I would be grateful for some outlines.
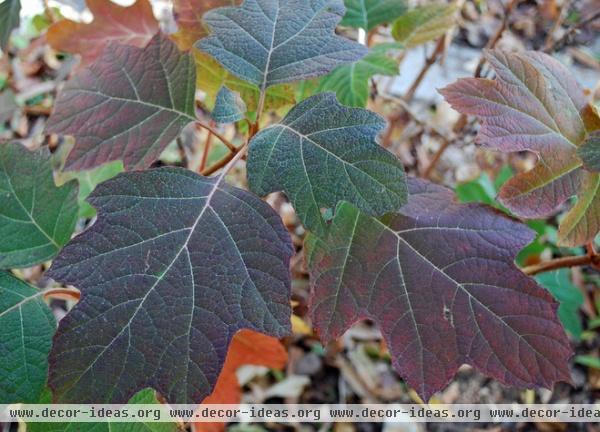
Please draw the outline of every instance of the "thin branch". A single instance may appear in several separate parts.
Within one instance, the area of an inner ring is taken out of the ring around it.
[[[418,88],[427,74],[430,69],[437,60],[438,58],[443,52],[445,45],[446,34],[438,39],[437,43],[431,55],[426,58],[425,63],[414,81],[407,91],[404,96],[404,100],[408,103],[412,100]]]
[[[200,172],[204,176],[208,176],[223,168],[225,173],[243,156],[246,152],[247,144],[245,144],[234,152],[227,155],[214,164]]]
[[[238,148],[228,140],[219,133],[213,128],[208,125],[205,124],[198,121],[195,122],[196,126],[199,127],[203,128],[207,130],[220,140],[223,144],[227,146],[230,151],[234,153],[237,152]]]
[[[208,159],[209,152],[212,145],[212,142],[214,135],[211,131],[208,131],[208,135],[206,140],[205,143],[201,157],[199,168],[200,173],[201,172],[206,168],[206,164]]]
[[[549,46],[544,47],[543,52],[548,53],[561,49],[573,35],[575,33],[580,29],[584,27],[588,24],[600,18],[600,9],[587,18],[580,21],[568,28],[565,32],[562,37],[548,45]]]
[[[528,275],[532,276],[539,273],[562,268],[567,268],[579,266],[591,265],[597,269],[600,265],[600,255],[596,254],[589,254],[581,256],[563,257],[533,265],[524,267],[521,270]]]
[[[545,50],[551,48],[554,42],[554,38],[553,37],[556,32],[562,25],[567,15],[568,10],[571,4],[571,0],[565,0],[560,9],[559,14],[553,25],[551,29],[547,34],[543,49]]]
[[[66,299],[70,300],[79,301],[81,295],[80,291],[74,288],[50,288],[43,291],[43,295],[45,299],[52,298],[56,298],[66,300]]]

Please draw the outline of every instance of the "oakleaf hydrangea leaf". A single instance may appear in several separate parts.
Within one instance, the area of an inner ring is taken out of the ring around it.
[[[405,0],[345,0],[346,12],[340,24],[343,25],[358,28],[362,28],[369,31],[381,24],[388,23],[392,21],[405,12],[407,8]]]
[[[234,92],[223,86],[219,91],[217,95],[215,106],[211,115],[214,120],[219,123],[232,123],[240,120],[245,117],[246,110],[246,106],[239,93]]]
[[[341,200],[349,201],[368,214],[377,215],[396,210],[406,201],[405,175],[401,164],[396,157],[376,143],[376,135],[385,127],[385,122],[380,116],[367,110],[346,107],[338,103],[333,92],[313,96],[296,105],[281,122],[260,131],[250,142],[247,169],[250,189],[261,196],[276,191],[283,190],[292,202],[301,221],[308,230],[320,232],[324,229],[325,222],[321,215],[321,209],[334,207]]]
[[[20,21],[20,15],[21,5],[20,0],[4,0],[0,5],[0,49],[5,52],[8,46],[9,40],[13,29],[18,28]]]
[[[392,28],[392,34],[395,39],[403,44],[408,48],[423,44],[436,39],[444,35],[455,23],[455,18],[457,7],[454,3],[432,3],[416,7],[406,12],[395,21]]]
[[[477,137],[477,142],[488,148],[505,152],[526,151],[534,152],[538,157],[538,162],[532,170],[516,175],[504,184],[498,196],[501,203],[517,215],[529,218],[541,218],[549,216],[565,201],[575,195],[579,196],[577,203],[569,212],[559,227],[559,243],[563,245],[579,245],[593,239],[600,228],[600,194],[596,193],[600,185],[600,175],[583,170],[582,163],[576,151],[590,133],[600,128],[600,119],[593,111],[585,99],[583,92],[575,80],[565,67],[548,55],[537,52],[507,52],[496,50],[485,54],[496,73],[496,80],[476,78],[462,79],[440,91],[448,102],[460,112],[477,116],[483,121]]]
[[[88,169],[112,160],[123,160],[126,169],[136,169],[148,167],[188,123],[196,120],[194,110],[195,69],[192,55],[179,52],[174,43],[158,33],[144,49],[126,45],[110,44],[93,64],[81,70],[68,82],[60,93],[47,126],[47,132],[74,136],[76,142],[66,161],[66,170]]]
[[[395,370],[426,400],[445,386],[464,362],[505,384],[524,387],[542,386],[551,387],[555,381],[570,381],[568,363],[571,351],[566,335],[556,316],[557,305],[550,294],[514,265],[515,254],[534,238],[534,233],[524,225],[485,205],[455,203],[450,190],[416,179],[409,179],[409,201],[400,211],[377,219],[366,215],[347,203],[340,203],[326,237],[308,240],[311,286],[311,315],[319,333],[326,342],[338,337],[358,320],[373,319],[380,327],[390,352]]]
[[[77,195],[78,188],[75,182],[69,182],[58,188],[54,183],[49,151],[45,147],[33,153],[17,142],[0,143],[0,269],[27,267],[52,259],[69,240],[74,230],[78,212]]]
[[[325,74],[341,64],[357,60],[366,54],[366,48],[357,43],[336,35],[334,30],[344,11],[343,0],[316,0],[308,2],[301,0],[247,0],[239,7],[213,9],[204,15],[204,21],[213,32],[210,36],[199,41],[195,46],[217,59],[227,70],[241,78],[256,85],[262,90],[275,84],[297,81]]]
[[[47,357],[56,325],[54,317],[42,298],[43,292],[12,276],[8,273],[0,271],[0,359],[0,404],[23,403],[36,403],[45,385],[48,369]]]
[[[48,275],[61,282],[81,289],[81,300],[60,323],[49,358],[50,364],[49,384],[58,400],[68,402],[101,402],[124,403],[137,391],[151,386],[173,403],[197,403],[210,394],[224,362],[229,343],[238,329],[247,328],[277,337],[288,335],[290,328],[290,287],[289,260],[293,251],[287,231],[277,213],[255,195],[223,184],[222,178],[207,178],[181,168],[162,168],[148,171],[125,173],[99,185],[87,200],[97,209],[98,219],[90,228],[71,242],[54,261]]]
[[[393,76],[398,74],[398,63],[393,59],[386,55],[387,47],[388,44],[380,44],[384,47],[376,46],[370,50],[372,51],[361,59],[350,64],[339,66],[326,76],[321,79],[318,91],[334,91],[339,101],[344,105],[358,107],[365,107],[368,100],[370,87],[369,79],[375,75],[380,75]]]
[[[599,172],[600,170],[600,131],[597,131],[590,134],[589,136],[582,144],[578,149],[578,156],[582,159],[584,168],[590,171]]]
[[[65,19],[54,24],[48,29],[47,36],[48,43],[56,50],[82,55],[82,64],[88,64],[100,57],[103,49],[111,43],[117,43],[135,46],[139,48],[144,48],[159,30],[159,25],[153,14],[152,7],[148,0],[138,0],[130,6],[126,7],[121,6],[111,1],[103,0],[86,0],[87,5],[94,17],[92,23],[80,23]]]

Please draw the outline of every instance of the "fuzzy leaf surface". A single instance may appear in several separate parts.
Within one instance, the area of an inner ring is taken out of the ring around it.
[[[136,391],[146,387],[156,388],[170,403],[197,403],[210,394],[223,365],[230,341],[238,329],[247,328],[277,337],[288,334],[290,327],[290,289],[289,260],[292,253],[289,236],[280,218],[271,207],[254,195],[224,184],[221,179],[203,177],[187,170],[176,168],[162,168],[155,170],[125,173],[99,185],[87,200],[98,210],[98,219],[93,226],[73,240],[54,261],[48,275],[61,283],[77,286],[82,292],[81,300],[60,323],[50,356],[49,384],[58,400],[64,401],[125,403]]]
[[[549,216],[568,198],[578,195],[577,203],[568,213],[559,228],[559,244],[572,246],[582,244],[594,238],[600,227],[600,175],[582,170],[582,162],[577,153],[589,133],[600,128],[600,119],[585,99],[583,92],[573,77],[563,65],[549,56],[539,52],[507,52],[496,50],[485,54],[497,76],[495,80],[476,78],[461,79],[441,91],[448,102],[458,111],[479,117],[483,122],[477,137],[477,142],[488,148],[505,152],[526,151],[534,152],[538,157],[538,162],[532,170],[513,176],[501,189],[498,197],[502,204],[519,216],[530,218],[543,218]]]
[[[377,46],[371,49],[371,52],[361,59],[350,64],[340,66],[335,69],[329,74],[321,79],[318,91],[331,91],[335,92],[338,99],[344,105],[356,107],[365,107],[367,103],[369,95],[369,82],[370,78],[376,75],[395,76],[398,72],[398,63],[393,59],[387,56],[385,47],[377,49]]]
[[[388,23],[392,21],[405,12],[407,8],[405,0],[345,0],[346,12],[340,24],[356,28],[362,28],[369,31],[381,24]]]
[[[211,115],[214,120],[219,123],[232,123],[240,120],[245,117],[246,110],[246,106],[239,93],[231,91],[227,87],[223,86],[219,91],[217,95],[215,106]]]
[[[87,5],[94,17],[92,23],[80,23],[65,19],[54,24],[48,29],[47,36],[48,42],[55,50],[82,55],[82,64],[89,64],[100,57],[104,48],[111,43],[125,44],[140,48],[144,48],[159,30],[159,25],[153,14],[151,3],[147,0],[138,0],[130,6],[126,7],[121,6],[111,1],[103,0],[86,0]]]
[[[401,15],[394,23],[392,29],[392,35],[398,41],[402,43],[408,48],[414,47],[436,39],[445,34],[455,23],[455,16],[457,8],[455,4],[435,3],[416,7]]]
[[[11,34],[13,29],[18,28],[20,21],[20,15],[21,5],[20,0],[4,0],[0,5],[0,49],[4,52],[6,52]]]
[[[204,21],[211,30],[211,35],[199,41],[195,46],[217,59],[226,69],[240,78],[253,84],[264,90],[271,85],[297,81],[326,74],[339,65],[357,60],[366,54],[366,48],[360,44],[336,35],[334,29],[344,13],[343,0],[317,0],[309,2],[301,0],[247,0],[239,7],[223,8],[212,10],[204,15]]]
[[[69,170],[89,169],[112,160],[122,160],[126,169],[139,169],[148,167],[187,124],[196,120],[194,110],[195,69],[191,55],[179,52],[174,43],[159,33],[142,49],[133,46],[110,44],[96,62],[80,71],[68,81],[59,95],[47,126],[47,132],[74,136],[76,142],[66,161],[65,168]]]
[[[514,255],[534,238],[534,233],[522,224],[484,205],[455,203],[450,190],[416,179],[409,179],[409,202],[399,212],[377,219],[365,215],[346,202],[339,205],[327,236],[322,239],[310,238],[307,244],[311,279],[311,316],[321,336],[326,342],[338,337],[357,321],[369,318],[379,324],[390,351],[394,367],[425,401],[445,386],[464,362],[505,384],[524,387],[542,386],[551,387],[555,381],[570,381],[568,363],[571,351],[566,335],[556,316],[556,306],[550,294],[514,265]]]
[[[78,190],[76,182],[69,182],[58,188],[54,182],[50,154],[47,147],[32,153],[18,142],[0,143],[0,268],[5,269],[31,266],[52,259],[69,240],[73,232],[78,212],[77,196]]]
[[[247,166],[249,186],[256,194],[263,195],[282,189],[288,196],[304,226],[311,231],[322,232],[326,226],[321,214],[321,208],[332,208],[341,200],[349,201],[369,214],[378,215],[398,209],[406,200],[407,193],[403,168],[399,160],[377,143],[376,136],[385,127],[385,121],[375,113],[362,109],[346,107],[338,103],[333,93],[323,93],[311,97],[296,105],[281,122],[260,131],[250,142]]]
[[[582,159],[584,168],[590,171],[596,172],[600,172],[600,130],[595,132],[591,133],[581,146],[578,149],[578,156]]]
[[[35,288],[4,271],[0,271],[0,356],[2,360],[0,364],[0,404],[25,403],[36,403],[45,385],[48,369],[48,363],[47,358],[56,325],[54,317],[42,297],[42,291]]]

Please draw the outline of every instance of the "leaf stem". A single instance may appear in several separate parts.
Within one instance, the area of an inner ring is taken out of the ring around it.
[[[199,168],[199,171],[202,172],[206,167],[206,165],[209,153],[214,135],[211,131],[208,131],[208,135],[206,140],[205,143],[201,157]]]
[[[52,297],[56,297],[62,299],[68,298],[75,301],[79,301],[81,295],[80,291],[74,288],[50,288],[41,292],[45,299]]]
[[[208,176],[223,168],[223,172],[220,176],[224,176],[242,156],[244,156],[247,150],[248,145],[244,144],[243,146],[238,149],[233,153],[230,153],[211,166],[201,171],[202,176]]]
[[[230,151],[234,153],[238,151],[238,148],[232,143],[210,126],[198,121],[195,122],[196,126],[199,127],[203,128],[207,130],[220,140],[223,144],[227,146]]]
[[[521,270],[528,275],[532,276],[533,275],[544,272],[562,268],[568,268],[578,266],[592,265],[595,269],[600,267],[600,255],[594,252],[581,256],[562,257],[530,266],[523,267]]]

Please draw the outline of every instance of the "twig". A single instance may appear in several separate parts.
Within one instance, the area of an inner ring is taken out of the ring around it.
[[[565,19],[569,8],[571,4],[571,0],[564,0],[564,1],[560,9],[559,14],[554,23],[551,29],[547,34],[543,49],[549,49],[552,45],[554,40],[553,37],[556,32],[561,26]]]
[[[228,172],[231,168],[246,152],[247,144],[245,144],[234,152],[235,153],[230,153],[211,166],[200,172],[204,176],[208,176],[214,173],[220,169],[224,167],[223,173]]]
[[[438,39],[438,41],[431,55],[426,58],[425,63],[414,81],[407,91],[404,96],[404,100],[408,103],[412,100],[417,90],[424,78],[427,74],[429,70],[435,63],[439,56],[443,52],[445,45],[445,35]]]
[[[600,18],[600,9],[586,19],[581,20],[566,30],[562,37],[557,40],[553,42],[548,46],[543,49],[543,52],[548,53],[561,49],[567,42],[570,37],[576,32],[580,29],[584,27],[588,24]]]
[[[74,288],[50,288],[43,291],[43,295],[45,299],[54,297],[55,298],[64,299],[68,298],[70,300],[79,301],[81,295],[80,291]]]
[[[199,168],[199,171],[202,172],[206,167],[206,165],[209,153],[214,135],[211,131],[208,131],[208,135],[206,140],[205,143],[201,157]]]
[[[588,254],[581,256],[563,257],[533,265],[524,267],[521,270],[525,273],[531,276],[539,273],[562,268],[568,268],[578,266],[591,265],[597,269],[600,265],[600,255],[596,254],[597,253],[592,254]]]
[[[207,130],[220,140],[223,144],[227,146],[230,151],[234,153],[238,151],[238,148],[228,140],[220,134],[213,128],[208,125],[205,124],[198,121],[195,122],[196,126],[199,127],[203,128]]]

